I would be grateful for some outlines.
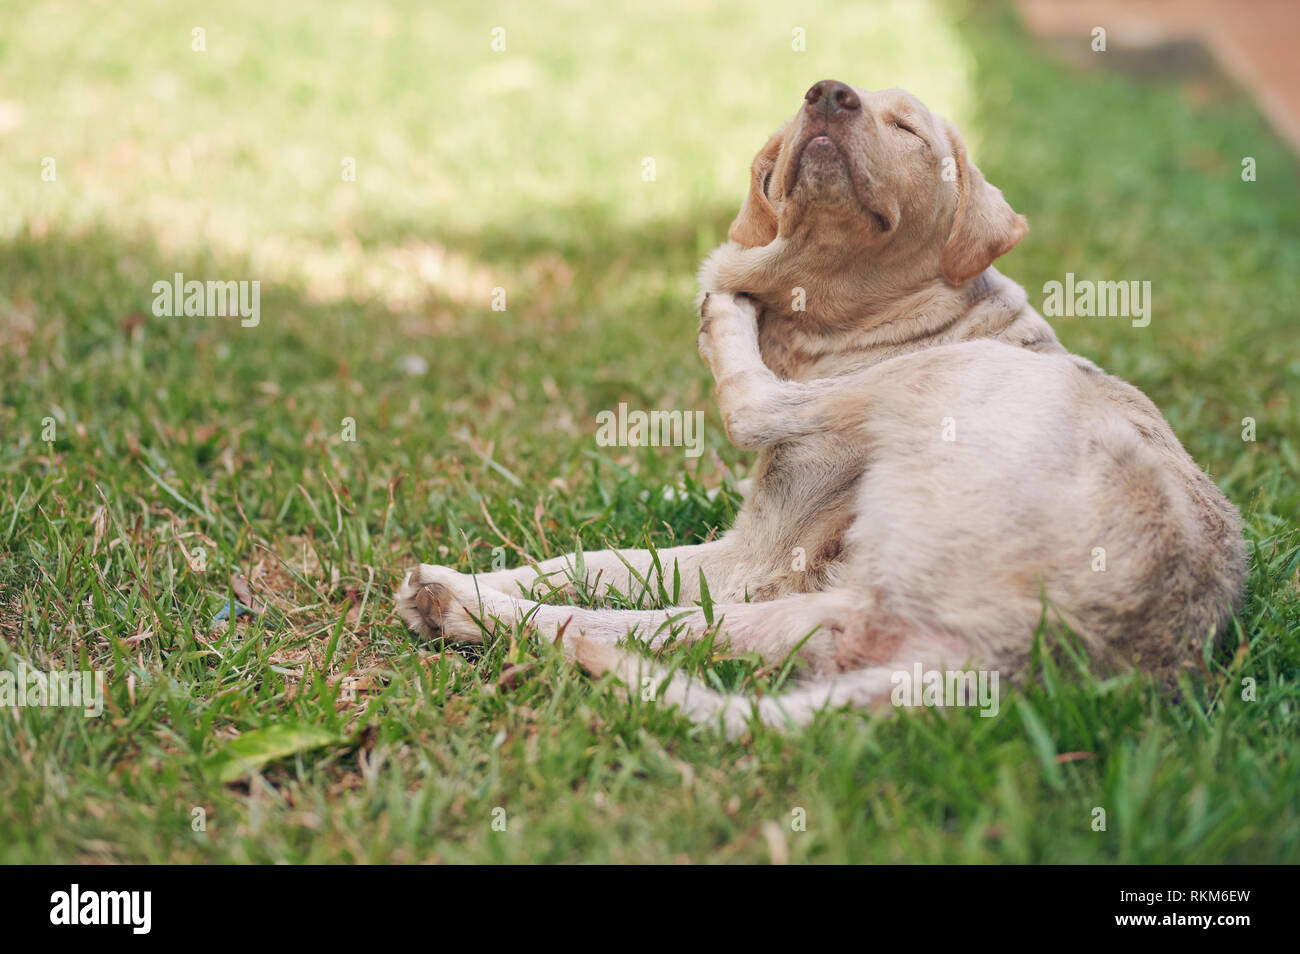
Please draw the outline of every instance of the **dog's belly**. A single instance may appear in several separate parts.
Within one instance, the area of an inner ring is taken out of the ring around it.
[[[729,578],[730,599],[770,600],[795,593],[816,592],[826,588],[836,567],[850,558],[847,541],[849,528],[855,518],[857,489],[867,464],[865,444],[857,434],[817,435],[767,448],[761,453],[754,470],[754,488],[729,535],[743,569]]]

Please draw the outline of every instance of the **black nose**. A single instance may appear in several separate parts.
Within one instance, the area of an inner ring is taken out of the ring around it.
[[[842,111],[855,111],[861,108],[861,101],[853,89],[846,84],[838,81],[824,80],[813,85],[806,94],[805,98],[809,109],[821,109],[830,117]]]

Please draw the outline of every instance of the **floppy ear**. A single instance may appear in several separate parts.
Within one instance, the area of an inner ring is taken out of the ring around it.
[[[958,285],[982,273],[995,259],[1008,252],[1019,243],[1029,230],[1025,216],[1016,213],[1005,200],[1000,190],[986,182],[978,168],[968,161],[964,143],[952,124],[946,123],[952,148],[958,187],[958,204],[952,228],[942,252],[941,267],[945,279],[953,285]]]
[[[767,245],[776,238],[778,231],[777,216],[763,189],[764,182],[774,168],[784,137],[784,129],[772,136],[752,162],[750,189],[738,215],[729,228],[728,238],[746,248]]]

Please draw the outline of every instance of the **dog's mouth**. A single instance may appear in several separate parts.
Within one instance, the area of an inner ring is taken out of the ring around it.
[[[787,196],[793,192],[796,183],[802,178],[816,178],[823,186],[842,174],[843,180],[864,212],[870,216],[882,233],[891,231],[895,223],[873,205],[871,198],[871,182],[864,170],[855,170],[838,142],[826,130],[812,129],[802,138],[786,172],[784,190]]]
[[[810,164],[825,165],[833,161],[847,168],[844,158],[839,147],[827,133],[813,130],[803,138],[791,163],[789,164],[785,189],[787,195],[791,192],[804,167],[805,158]]]

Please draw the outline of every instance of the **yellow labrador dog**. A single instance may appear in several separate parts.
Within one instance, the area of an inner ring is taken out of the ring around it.
[[[799,688],[759,700],[722,695],[679,675],[658,690],[697,722],[719,718],[734,736],[755,717],[775,726],[805,723],[823,706],[888,704],[900,672],[981,669],[1013,676],[1024,669],[1042,618],[1070,626],[1104,668],[1136,666],[1165,676],[1189,664],[1235,612],[1247,572],[1238,514],[1185,451],[1158,410],[1140,391],[1066,351],[1020,287],[990,266],[1024,237],[1028,225],[970,162],[958,131],[903,90],[871,92],[824,80],[755,157],[749,192],[724,244],[702,264],[699,350],[711,369],[728,436],[737,446],[758,450],[752,483],[734,527],[717,541],[659,551],[627,550],[584,553],[582,570],[597,591],[635,592],[658,572],[680,575],[682,607],[652,611],[604,610],[540,604],[526,598],[540,578],[570,594],[579,568],[574,555],[475,577],[427,564],[412,571],[398,594],[398,612],[418,633],[455,640],[480,640],[484,630],[526,618],[542,632],[562,632],[568,655],[596,673],[613,669],[631,686],[661,674],[617,643],[633,637],[654,645],[700,637],[708,630],[697,581],[702,570],[729,645],[779,662],[793,652],[806,662]]]

